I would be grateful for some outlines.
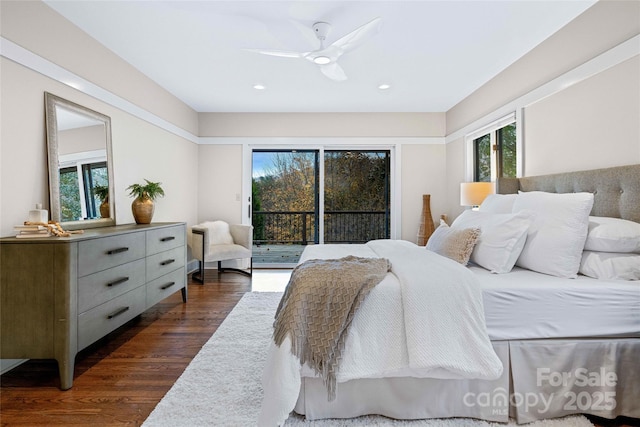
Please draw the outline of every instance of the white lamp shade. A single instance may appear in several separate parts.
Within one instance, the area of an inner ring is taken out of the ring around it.
[[[491,182],[472,182],[470,183],[461,183],[460,192],[460,204],[463,206],[479,206],[489,194],[494,194],[494,184]]]

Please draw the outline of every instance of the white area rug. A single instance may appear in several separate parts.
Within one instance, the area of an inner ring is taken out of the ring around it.
[[[273,316],[282,294],[278,292],[254,293],[246,294],[207,343],[203,347],[180,377],[143,424],[144,427],[247,426],[256,425],[263,393],[260,383],[267,349],[271,339]],[[287,421],[286,426],[387,426],[468,427],[501,427],[506,425],[468,419],[442,419],[409,421],[398,421],[378,416],[369,416],[346,420],[331,420],[307,421],[293,414]],[[573,416],[557,420],[548,420],[527,424],[528,427],[587,427],[592,425],[584,416]]]

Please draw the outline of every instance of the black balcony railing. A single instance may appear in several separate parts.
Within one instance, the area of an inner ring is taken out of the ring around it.
[[[279,211],[275,212],[253,211],[253,241],[257,244],[306,244],[319,242],[318,227],[315,213],[311,211]],[[360,243],[376,239],[389,238],[389,213],[385,211],[325,211],[324,218],[325,243]]]
[[[388,212],[382,211],[325,211],[324,220],[324,243],[363,243],[371,240],[389,238],[390,234],[389,229],[389,216]]]
[[[267,243],[271,244],[274,243],[305,244],[315,241],[316,230],[315,223],[315,215],[313,211],[274,211],[270,212],[260,211],[253,211],[253,240],[255,244]]]

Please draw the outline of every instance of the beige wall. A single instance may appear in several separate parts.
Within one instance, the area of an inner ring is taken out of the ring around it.
[[[461,138],[457,140],[446,144],[446,193],[447,197],[446,212],[449,225],[464,209],[460,204],[460,183],[465,182],[465,167],[464,158],[465,154],[464,147],[464,140]]]
[[[198,222],[206,221],[221,220],[232,223],[240,223],[242,219],[241,211],[242,205],[239,199],[242,194],[242,144],[215,144],[213,145],[200,145],[197,165],[199,185],[198,208]]]
[[[430,194],[430,206],[435,225],[439,223],[440,214],[447,214],[447,191],[445,179],[446,175],[446,164],[445,160],[446,148],[445,144],[429,145],[402,145],[401,150],[401,169],[400,173],[402,186],[401,195],[401,218],[402,228],[400,238],[416,243],[422,209],[422,194]]]
[[[167,197],[158,200],[153,221],[182,221],[195,224],[197,213],[197,175],[198,145],[131,115],[108,104],[5,58],[0,58],[0,90],[2,94],[0,101],[0,225],[0,236],[13,235],[13,225],[22,223],[37,202],[49,207],[46,143],[44,120],[44,92],[50,92],[111,117],[113,146],[116,223],[133,223],[130,206],[132,200],[126,192],[126,187],[145,178],[162,182]],[[29,45],[39,38],[26,30],[41,27],[55,32],[42,31],[46,36],[42,46],[30,46],[44,56],[64,62],[64,66],[91,81],[106,79],[103,60],[87,61],[86,47],[96,48],[93,42],[68,23],[50,12],[49,7],[37,2],[2,2],[0,4],[2,17],[2,36],[21,46]],[[175,99],[167,99],[167,94],[150,81],[145,81],[127,65],[105,53],[106,60],[119,71],[118,80],[144,87],[146,98],[169,108],[167,118],[180,122],[185,114],[173,110],[185,110]],[[190,124],[183,126],[195,128],[198,115],[191,111]],[[62,51],[74,52],[77,58],[73,61],[66,57]],[[129,88],[128,84],[117,88],[124,97]],[[56,39],[66,43],[63,47],[50,45]],[[111,77],[115,80],[116,76],[111,68]],[[134,97],[139,92],[131,91]],[[55,51],[51,56],[48,49]]]
[[[640,55],[620,64],[529,106],[524,109],[525,172],[528,176],[622,165],[640,162]]]
[[[440,113],[199,113],[199,135],[209,137],[410,137],[445,136],[445,113]]]

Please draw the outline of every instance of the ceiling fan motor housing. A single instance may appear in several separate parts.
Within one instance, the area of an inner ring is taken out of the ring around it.
[[[326,38],[331,28],[331,24],[324,22],[317,22],[313,24],[313,29],[316,35],[319,40],[324,41]]]

